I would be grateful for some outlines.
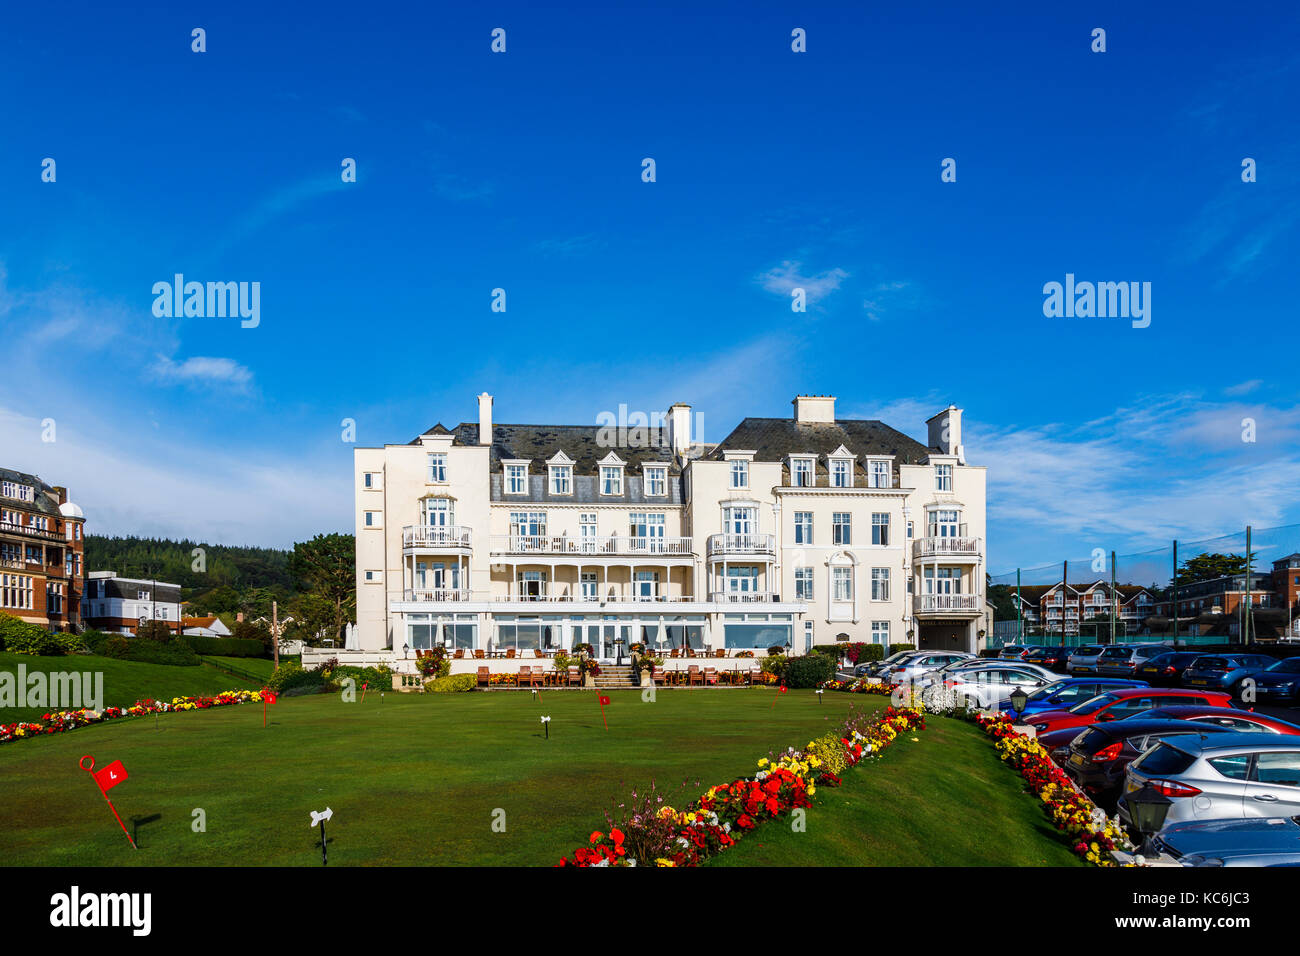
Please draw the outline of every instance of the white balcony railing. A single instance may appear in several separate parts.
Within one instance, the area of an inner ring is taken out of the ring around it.
[[[921,614],[970,613],[980,611],[980,599],[978,595],[970,594],[927,594],[914,596],[914,613]]]
[[[491,540],[491,552],[497,554],[560,554],[604,556],[634,556],[649,555],[690,556],[692,552],[692,540],[688,537],[639,536],[605,536],[531,535],[492,535]]]
[[[416,588],[403,591],[403,600],[410,602],[428,602],[432,603],[451,602],[462,602],[471,600],[471,593],[470,589],[452,588],[442,588],[424,589]]]
[[[437,548],[470,549],[472,545],[472,535],[470,527],[454,525],[446,526],[415,525],[404,527],[402,534],[403,548]]]
[[[981,550],[980,539],[976,537],[940,537],[925,537],[917,539],[913,543],[913,556],[919,558],[935,556],[962,556],[977,557]]]
[[[709,555],[752,554],[775,555],[775,536],[770,534],[740,533],[724,533],[710,535],[707,544]]]
[[[710,602],[719,603],[754,603],[775,602],[780,599],[775,592],[757,591],[717,591],[709,593]]]
[[[625,603],[689,603],[696,599],[690,596],[616,594],[599,596],[585,596],[581,593],[557,592],[545,591],[539,594],[498,594],[493,596],[494,602],[554,602]]]

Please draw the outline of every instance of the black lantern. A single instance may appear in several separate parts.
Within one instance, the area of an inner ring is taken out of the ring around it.
[[[405,660],[407,658],[409,649],[409,645],[404,643],[403,648],[403,655]]]
[[[1125,797],[1134,826],[1144,837],[1143,849],[1146,850],[1152,837],[1163,828],[1172,801],[1162,793],[1146,782],[1141,788]]]
[[[1027,705],[1028,700],[1028,696],[1022,688],[1018,687],[1010,693],[1010,701],[1013,709],[1016,715],[1016,722],[1020,722],[1021,716]]]

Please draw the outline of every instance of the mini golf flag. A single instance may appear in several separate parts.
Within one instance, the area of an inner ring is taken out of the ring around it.
[[[610,697],[602,695],[600,698],[600,702],[602,706],[611,704]]]
[[[276,693],[269,691],[265,695],[265,702],[269,704],[276,704]]]
[[[608,725],[605,710],[605,706],[611,703],[610,698],[604,695],[599,695],[599,702],[601,706],[602,714],[602,719],[605,729],[608,730]]]
[[[116,760],[103,769],[94,772],[94,776],[101,790],[105,792],[128,779],[128,774],[120,760]]]
[[[119,825],[134,849],[138,849],[131,835],[127,830],[121,818],[109,797],[107,791],[126,780],[128,775],[120,760],[115,761],[96,772],[94,759],[92,755],[86,754],[80,760],[78,765],[92,776]]]
[[[363,692],[361,702],[364,703],[365,694],[368,686],[368,682],[363,682],[362,689],[363,687]]]
[[[261,691],[264,705],[264,729],[267,724],[267,705],[276,703],[276,694],[268,688],[264,687]]]
[[[778,690],[778,694],[783,694],[787,693],[787,688],[785,685],[781,685]],[[770,709],[774,709],[775,703],[777,699],[777,695],[774,695],[773,701]]]

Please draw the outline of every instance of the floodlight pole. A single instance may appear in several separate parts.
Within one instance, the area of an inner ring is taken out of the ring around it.
[[[1118,607],[1116,586],[1115,553],[1112,549],[1111,554],[1111,584],[1112,590],[1111,613],[1111,644],[1114,645],[1116,636],[1116,619],[1118,612]]]
[[[1252,530],[1251,525],[1246,525],[1246,534],[1245,577],[1245,602],[1243,615],[1242,638],[1243,647],[1249,644],[1251,608],[1251,544]]]
[[[1178,542],[1174,538],[1172,551],[1173,563],[1173,572],[1171,580],[1172,596],[1173,637],[1175,650],[1178,646],[1179,633],[1178,620],[1178,587],[1177,583],[1178,565]]]
[[[1018,646],[1023,644],[1023,626],[1021,596],[1021,571],[1017,567],[1017,589],[1016,593],[1017,599],[1016,603],[1017,613],[1018,635],[1017,642]]]

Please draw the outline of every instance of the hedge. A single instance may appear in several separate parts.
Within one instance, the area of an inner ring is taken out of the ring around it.
[[[173,640],[165,643],[149,639],[91,631],[82,635],[89,649],[97,655],[131,661],[176,666],[198,666],[201,662],[191,648],[182,642]]]
[[[243,657],[263,657],[267,654],[265,646],[260,640],[250,639],[226,638],[195,635],[183,635],[183,640],[198,654],[208,656]]]
[[[894,654],[906,651],[911,651],[916,649],[915,645],[908,643],[899,643],[895,644],[891,644],[889,650],[890,657]]]
[[[477,678],[475,674],[462,673],[434,679],[426,685],[427,689],[432,692],[439,693],[460,692],[473,691],[477,684]]]
[[[835,661],[823,654],[811,654],[806,656],[790,658],[787,662],[784,673],[784,681],[787,686],[793,688],[811,688],[835,678],[836,670]]]
[[[85,651],[85,642],[75,634],[63,632],[51,632],[38,625],[29,623],[7,614],[0,614],[0,649],[19,654],[56,656]]]

